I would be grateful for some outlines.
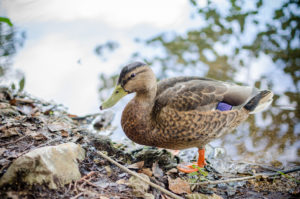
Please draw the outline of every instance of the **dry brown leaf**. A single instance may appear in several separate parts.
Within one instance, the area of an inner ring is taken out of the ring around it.
[[[19,127],[13,127],[11,128],[6,129],[6,128],[1,129],[2,133],[0,133],[0,136],[1,138],[14,136],[16,135],[20,135],[19,132],[20,128],[19,130]]]
[[[14,99],[12,99],[8,102],[12,105],[15,106],[17,105],[17,101],[14,97]]]
[[[191,193],[191,191],[189,183],[185,181],[180,178],[176,178],[175,180],[169,177],[168,176],[169,189],[173,192],[178,194],[187,193]]]
[[[137,162],[128,166],[129,169],[142,169],[144,165],[144,161],[139,161],[141,162]]]
[[[145,174],[150,177],[151,177],[153,173],[152,172],[149,168],[144,168],[140,170],[139,173],[141,173]]]
[[[66,114],[69,116],[67,117],[73,118],[78,117],[78,115],[70,114]]]
[[[29,135],[36,140],[39,140],[37,141],[42,140],[47,140],[47,137],[41,133],[32,131],[31,132]]]
[[[61,136],[64,137],[68,137],[69,135],[67,131],[63,130],[61,130]]]

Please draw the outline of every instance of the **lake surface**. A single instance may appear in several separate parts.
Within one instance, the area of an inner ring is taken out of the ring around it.
[[[250,115],[246,122],[242,123],[237,129],[210,143],[213,147],[220,147],[224,148],[227,154],[233,160],[256,163],[278,166],[282,165],[283,166],[300,165],[300,126],[298,117],[293,103],[290,103],[288,96],[283,93],[280,95],[276,94],[275,99],[270,107],[265,111],[254,115]],[[132,96],[129,96],[124,99],[112,109],[116,115],[113,122],[113,126],[117,128],[110,137],[115,141],[119,142],[127,139],[120,125],[121,115],[123,109]],[[183,154],[191,159],[196,153],[196,149],[188,150]]]
[[[271,89],[275,94],[273,104],[265,111],[251,116],[235,130],[210,143],[212,146],[225,148],[227,155],[234,160],[277,165],[300,165],[300,119],[299,96],[300,86],[299,79],[300,73],[299,56],[292,50],[300,46],[299,37],[292,40],[290,52],[286,56],[294,55],[294,60],[277,60],[266,52],[260,52],[255,56],[249,57],[242,47],[237,51],[233,50],[237,45],[243,42],[258,48],[266,46],[265,38],[271,38],[274,43],[274,51],[279,50],[276,56],[280,57],[285,51],[282,47],[287,46],[285,38],[290,35],[288,31],[287,35],[265,35],[261,41],[254,42],[256,31],[266,30],[266,23],[273,24],[274,11],[287,1],[264,1],[262,7],[256,9],[260,11],[248,20],[233,21],[232,29],[226,32],[225,37],[220,36],[222,29],[230,25],[229,21],[224,27],[218,26],[212,20],[200,19],[198,10],[187,1],[151,1],[146,4],[139,1],[131,1],[117,4],[98,1],[91,2],[81,1],[74,3],[67,1],[6,1],[0,2],[0,15],[10,17],[16,28],[13,30],[19,33],[25,31],[24,47],[17,46],[18,53],[13,55],[11,71],[17,71],[18,77],[25,75],[25,90],[37,97],[63,104],[69,108],[69,113],[82,115],[99,112],[100,98],[105,98],[110,95],[112,83],[110,76],[116,76],[123,66],[131,61],[150,60],[155,60],[152,67],[156,75],[160,79],[182,75],[187,76],[194,75],[235,82],[246,85],[254,86],[260,89]],[[116,115],[112,125],[117,128],[110,137],[115,141],[122,142],[127,138],[120,127],[120,118],[123,109],[132,96],[128,96],[111,109]],[[230,9],[230,1],[224,0],[222,4],[217,3],[213,6],[220,7],[221,13],[232,13],[225,9]],[[246,5],[240,9],[243,13],[256,7],[252,1],[247,1]],[[1,84],[10,85],[14,80],[9,76],[0,81]],[[116,49],[104,48],[108,41],[117,42]],[[233,36],[240,34],[239,22],[245,22],[244,33],[238,37]],[[299,14],[299,8],[294,6],[285,11],[294,11]],[[299,21],[289,24],[292,28],[299,27]],[[102,45],[102,52],[95,54],[96,48]],[[190,158],[195,154],[195,150],[187,151]],[[208,4],[201,0],[202,8],[207,8]],[[165,33],[167,39],[156,36]],[[153,45],[148,41],[155,37]],[[232,59],[232,63],[227,63],[228,59]],[[154,17],[152,10],[157,10]],[[145,42],[135,42],[137,39]],[[208,28],[202,29],[211,23]],[[278,21],[274,24],[280,26]],[[245,63],[242,67],[241,62]],[[103,79],[98,77],[102,75]]]

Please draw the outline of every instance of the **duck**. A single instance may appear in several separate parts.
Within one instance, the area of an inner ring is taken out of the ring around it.
[[[197,167],[193,166],[195,164],[199,167],[203,168],[206,164],[205,157],[205,145],[217,138],[234,129],[240,124],[247,119],[249,115],[265,110],[271,104],[273,97],[272,91],[268,90],[259,90],[256,88],[248,86],[243,86],[232,83],[196,76],[183,76],[168,78],[158,82],[152,69],[146,64],[142,62],[133,62],[123,67],[118,78],[117,84],[109,98],[101,104],[100,110],[105,110],[115,105],[120,99],[129,94],[135,93],[135,96],[128,103],[122,112],[121,123],[122,128],[128,138],[134,142],[143,145],[175,150],[179,150],[196,147],[198,148],[198,162],[188,164],[184,163],[178,164],[177,168],[182,172],[189,173],[197,171]]]

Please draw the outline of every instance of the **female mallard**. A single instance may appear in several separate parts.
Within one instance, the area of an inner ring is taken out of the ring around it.
[[[170,149],[184,149],[194,147],[198,147],[199,157],[197,163],[201,168],[205,165],[204,152],[204,146],[214,139],[235,128],[251,114],[266,108],[272,101],[273,93],[266,90],[258,92],[257,89],[200,77],[178,77],[166,79],[157,83],[154,73],[146,64],[139,62],[135,62],[124,67],[120,74],[117,85],[110,98],[101,105],[100,109],[106,109],[113,106],[124,96],[131,93],[136,93],[136,95],[126,106],[122,114],[121,124],[126,135],[133,141],[139,144]],[[178,166],[180,171],[187,172],[191,172],[196,171],[189,166],[182,166]]]

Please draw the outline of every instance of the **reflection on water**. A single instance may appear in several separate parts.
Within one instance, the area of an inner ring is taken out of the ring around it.
[[[192,30],[183,35],[165,33],[150,39],[144,44],[153,50],[154,55],[150,56],[139,52],[135,53],[131,60],[144,60],[152,66],[159,79],[179,75],[195,75],[204,76],[225,81],[232,81],[241,84],[252,85],[260,89],[271,89],[274,93],[274,100],[271,106],[267,111],[250,116],[248,120],[232,132],[217,140],[213,141],[211,145],[224,147],[232,159],[262,163],[272,163],[276,165],[285,164],[300,164],[300,126],[299,122],[300,110],[299,106],[300,96],[299,92],[300,78],[300,43],[299,39],[300,29],[299,4],[292,1],[281,2],[280,6],[271,11],[268,16],[263,1],[253,1],[251,7],[248,2],[245,7],[241,1],[228,1],[227,6],[221,7],[211,2],[204,6],[192,1],[195,11],[194,15],[205,20],[205,24]],[[118,114],[115,124],[120,125],[120,113],[125,104],[117,106]],[[159,54],[155,54],[158,47],[162,49]],[[119,126],[118,136],[122,132]]]
[[[277,107],[277,102],[283,97],[287,96],[283,94],[275,94],[274,101],[270,107],[265,111],[254,115],[250,115],[246,122],[240,125],[237,129],[210,143],[213,147],[224,147],[226,150],[228,155],[234,160],[267,164],[273,164],[277,166],[281,165],[300,164],[300,127],[299,119],[296,115],[296,110],[289,107],[291,109],[284,109],[280,107]],[[120,123],[122,111],[126,103],[134,96],[129,96],[114,107],[113,110],[116,114],[113,124],[117,129],[111,137],[116,141],[123,141],[126,137],[121,128]],[[191,158],[196,155],[195,150],[189,150],[183,154]]]
[[[267,111],[250,116],[248,120],[232,132],[212,142],[211,145],[224,147],[232,159],[258,162],[263,163],[274,163],[278,161],[284,164],[291,163],[300,164],[300,108],[299,104],[300,98],[299,90],[300,84],[300,30],[299,3],[293,0],[279,1],[268,1],[256,0],[252,1],[224,0],[222,4],[216,4],[210,1],[201,1],[201,6],[195,1],[191,0],[194,11],[192,15],[199,26],[189,30],[185,34],[167,33],[156,36],[142,43],[143,47],[139,51],[132,54],[131,60],[143,60],[151,65],[159,79],[180,75],[193,75],[204,76],[225,81],[232,81],[241,84],[252,85],[260,89],[271,89],[275,94],[273,104]],[[11,30],[6,28],[0,23],[0,78],[9,67],[2,63],[11,64],[7,60],[15,53],[16,45],[21,39]],[[113,123],[118,128],[112,136],[113,140],[123,140],[125,136],[120,125],[120,117],[125,104],[133,96],[129,96],[113,108],[117,114]],[[101,97],[106,98],[110,93],[110,89],[116,81],[118,71],[115,75],[110,77],[105,74],[100,74],[101,87],[99,91]],[[102,46],[95,47],[95,51],[100,55],[101,60],[109,62],[110,60],[105,58],[105,46],[110,53],[119,45],[109,42]],[[127,62],[128,58],[120,57],[119,59]],[[87,88],[75,88],[82,91]],[[111,38],[118,42],[118,38]]]

